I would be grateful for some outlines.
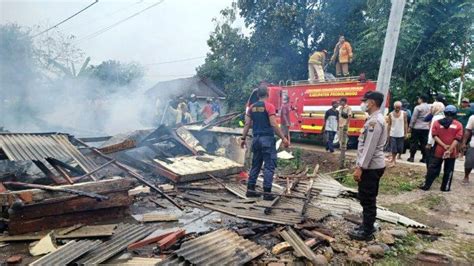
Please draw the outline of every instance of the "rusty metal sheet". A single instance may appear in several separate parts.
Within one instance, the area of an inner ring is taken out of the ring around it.
[[[195,265],[242,265],[252,260],[266,252],[265,248],[243,238],[234,232],[226,229],[220,229],[192,240],[183,243],[180,248],[175,252],[178,256]]]
[[[129,245],[144,238],[156,230],[156,228],[152,227],[148,227],[140,225],[127,224],[125,225],[121,225],[120,227],[110,240],[106,241],[96,248],[84,258],[77,262],[77,264],[82,265],[94,265],[99,264],[104,262],[123,250]]]
[[[296,255],[299,257],[304,257],[309,260],[313,262],[317,261],[316,260],[316,255],[305,243],[294,231],[291,227],[288,227],[285,231],[281,231],[280,234],[282,238],[292,246],[295,251]]]
[[[91,241],[93,240],[85,240],[77,241],[73,240],[62,246],[55,251],[49,254],[44,256],[28,265],[38,266],[42,265],[49,266],[62,265],[66,265],[72,262],[81,256],[94,249],[99,246],[102,242],[99,240]]]
[[[17,133],[0,133],[0,148],[9,160],[14,161],[25,161],[32,160],[43,161],[47,158],[54,158],[62,160],[68,160],[73,159],[86,171],[90,171],[98,167],[94,162],[87,158],[73,145],[69,142],[67,134],[39,134]]]

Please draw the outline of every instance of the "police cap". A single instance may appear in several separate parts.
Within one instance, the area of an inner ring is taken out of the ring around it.
[[[382,93],[375,91],[370,91],[366,93],[365,94],[362,99],[362,101],[366,101],[370,99],[375,101],[377,105],[378,106],[380,107],[384,100],[384,96]]]

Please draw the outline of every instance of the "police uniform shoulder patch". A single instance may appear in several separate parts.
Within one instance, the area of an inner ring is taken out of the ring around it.
[[[374,129],[377,123],[376,121],[371,121],[370,123],[369,121],[369,125],[368,128],[370,132],[374,131]]]

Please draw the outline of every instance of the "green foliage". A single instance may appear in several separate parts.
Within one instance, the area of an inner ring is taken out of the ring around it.
[[[29,116],[33,115],[34,111],[27,105],[22,104],[24,100],[33,96],[29,94],[28,88],[32,86],[39,81],[39,73],[37,67],[37,63],[35,55],[36,51],[29,30],[22,28],[16,24],[6,24],[0,26],[0,85],[2,93],[0,95],[0,109],[2,114],[0,123],[4,124],[8,120],[20,122],[27,121]],[[8,113],[12,115],[3,115]]]
[[[277,159],[277,164],[279,169],[285,169],[285,171],[292,171],[299,170],[303,169],[302,152],[302,150],[298,148],[293,149],[293,154],[294,158],[289,160],[287,160]]]
[[[342,173],[338,175],[336,179],[337,179],[344,185],[351,188],[357,188],[358,184],[354,179],[352,174],[350,174]]]
[[[139,64],[133,63],[128,63],[128,64],[113,60],[109,60],[101,63],[101,64],[94,66],[90,66],[86,72],[86,76],[93,79],[98,80],[102,86],[110,88],[108,92],[113,92],[117,88],[131,85],[133,82],[142,78],[144,73],[143,69]]]
[[[344,34],[347,40],[351,42],[354,50],[354,61],[351,67],[351,74],[356,75],[363,72],[371,79],[376,79],[390,10],[390,1],[364,0],[288,0],[284,1],[266,0],[239,0],[230,7],[221,12],[222,19],[216,22],[216,27],[208,42],[211,51],[204,64],[198,68],[198,75],[216,80],[228,93],[231,107],[241,106],[245,102],[250,91],[262,81],[270,82],[276,84],[282,80],[301,80],[307,78],[307,58],[313,50],[327,49],[331,54],[340,34]],[[474,16],[474,2],[467,0],[451,0],[441,1],[427,0],[425,1],[407,1],[403,18],[392,78],[393,99],[408,98],[412,102],[419,93],[443,93],[454,98],[458,85],[456,80],[460,75],[460,63],[464,54],[469,55],[472,49],[471,35]],[[234,24],[237,12],[243,18],[246,26],[251,32],[245,36]],[[472,74],[472,54],[464,72]],[[468,81],[466,86],[467,96],[472,94],[472,82]]]
[[[389,251],[386,252],[384,260],[377,261],[376,265],[406,265],[409,260],[409,256],[413,255],[419,252],[417,246],[422,246],[428,244],[424,240],[420,238],[414,233],[410,233],[404,238],[400,239],[396,238],[395,245],[391,247]]]

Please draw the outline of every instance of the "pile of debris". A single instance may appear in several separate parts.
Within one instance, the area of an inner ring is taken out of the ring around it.
[[[193,125],[171,129],[162,126],[154,130],[143,130],[120,136],[79,139],[66,134],[22,134],[10,133],[0,134],[0,159],[7,160],[0,177],[2,220],[9,233],[0,237],[0,249],[6,249],[10,262],[21,260],[32,265],[95,264],[185,265],[236,264],[241,265],[252,261],[261,264],[310,262],[315,265],[323,265],[332,262],[370,262],[383,255],[398,238],[406,236],[406,227],[422,228],[426,226],[379,206],[377,219],[384,222],[376,240],[368,243],[354,243],[347,238],[345,233],[360,222],[361,208],[356,199],[356,191],[343,186],[328,174],[319,173],[319,165],[315,166],[311,174],[308,170],[276,178],[271,192],[277,197],[271,202],[245,196],[246,189],[244,167],[249,154],[238,146],[239,129],[220,128],[216,125]],[[7,171],[16,168],[10,164],[31,161],[43,174],[26,171]],[[30,242],[28,254],[15,248],[15,243]],[[257,190],[263,195],[262,178],[258,179]],[[102,142],[97,148],[86,144],[91,142]]]

